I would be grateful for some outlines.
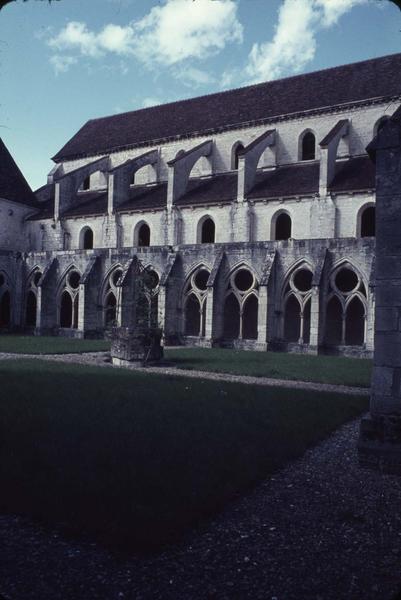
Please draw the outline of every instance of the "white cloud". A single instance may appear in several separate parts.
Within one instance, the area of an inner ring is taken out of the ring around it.
[[[145,97],[142,102],[142,106],[143,108],[147,108],[153,106],[159,105],[164,103],[164,101],[158,98],[154,97]]]
[[[278,20],[274,36],[272,41],[259,44],[254,44],[251,50],[246,71],[252,83],[278,78],[286,74],[299,72],[314,58],[316,50],[316,36],[319,30],[335,25],[341,17],[355,6],[365,3],[369,0],[285,0],[279,9]]]
[[[56,75],[68,71],[71,66],[78,62],[78,58],[71,56],[65,56],[56,54],[50,58],[50,62],[54,68]]]
[[[228,42],[242,42],[242,26],[237,18],[237,4],[232,0],[170,0],[162,6],[153,7],[148,15],[133,25],[134,30],[138,41],[137,48],[143,61],[149,64],[155,63],[172,65],[189,58],[203,59],[223,49]]]
[[[60,31],[57,36],[51,38],[48,42],[49,46],[59,51],[64,50],[77,50],[82,54],[87,56],[96,57],[100,55],[100,51],[97,37],[93,32],[89,31],[85,23],[72,21],[67,24],[65,28]]]
[[[150,67],[158,65],[167,66],[174,66],[193,59],[202,60],[222,50],[227,44],[242,41],[242,26],[237,18],[237,3],[233,0],[166,0],[163,5],[153,7],[145,17],[122,26],[110,23],[104,26],[99,32],[91,31],[84,22],[70,21],[62,30],[48,40],[48,45],[59,53],[63,51],[76,52],[87,57],[98,58],[108,53],[135,58]],[[188,72],[188,78],[199,83],[210,81],[204,72],[194,68]]]
[[[208,72],[191,66],[187,66],[183,68],[182,67],[178,68],[174,71],[174,76],[181,81],[186,85],[190,87],[203,85],[215,82],[215,78]]]

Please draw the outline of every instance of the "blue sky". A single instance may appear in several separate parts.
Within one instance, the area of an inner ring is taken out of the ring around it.
[[[64,0],[53,3],[17,0],[0,11],[0,134],[33,188],[43,184],[52,165],[51,158],[88,119],[241,86],[251,83],[329,67],[401,51],[401,12],[387,0]]]

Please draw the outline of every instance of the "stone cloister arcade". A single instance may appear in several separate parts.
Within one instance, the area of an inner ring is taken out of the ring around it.
[[[33,253],[20,262],[18,273],[0,272],[0,327],[79,337],[103,337],[113,325],[129,325],[134,310],[133,293],[138,265],[146,266],[148,274],[146,296],[149,304],[152,324],[163,328],[166,343],[208,346],[214,345],[263,350],[270,348],[314,353],[320,351],[366,355],[372,351],[374,290],[371,285],[373,265],[373,238],[342,240],[341,249],[335,241],[309,240],[290,240],[260,244],[250,244],[246,249],[236,244],[204,244],[200,253],[199,245],[186,248],[164,249],[148,247],[131,249],[114,257],[110,250],[84,250],[68,254],[54,252],[50,261],[46,260],[46,253]],[[23,280],[22,311],[19,315],[15,281]]]

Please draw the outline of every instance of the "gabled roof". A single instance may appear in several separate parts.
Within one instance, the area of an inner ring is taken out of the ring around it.
[[[4,198],[17,203],[34,207],[38,207],[38,203],[35,196],[26,180],[4,143],[0,137],[0,198]]]
[[[102,154],[128,147],[135,147],[168,139],[177,139],[188,135],[205,134],[251,122],[273,121],[278,117],[372,99],[401,96],[401,53],[369,60],[213,94],[88,121],[78,132],[52,159],[57,162],[82,156]]]

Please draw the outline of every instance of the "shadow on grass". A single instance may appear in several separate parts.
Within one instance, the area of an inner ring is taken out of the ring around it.
[[[1,450],[0,461],[0,511],[23,514],[51,524],[60,523],[75,534],[85,532],[108,544],[121,549],[143,551],[156,550],[164,544],[176,541],[190,528],[223,508],[226,503],[304,452],[307,447],[318,442],[344,422],[358,415],[367,408],[367,399],[354,396],[280,389],[151,375],[38,361],[19,360],[0,363],[1,386],[0,429]]]

